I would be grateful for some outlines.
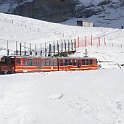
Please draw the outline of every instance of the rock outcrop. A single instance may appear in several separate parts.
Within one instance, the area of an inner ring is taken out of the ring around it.
[[[27,17],[36,18],[34,19],[39,19],[47,21],[56,22],[61,22],[66,20],[72,17],[82,17],[87,18],[93,15],[99,14],[100,12],[105,11],[108,6],[108,8],[111,7],[116,8],[124,5],[124,1],[122,0],[116,0],[116,2],[112,2],[112,0],[101,0],[101,2],[96,4],[93,4],[92,0],[88,3],[90,4],[85,5],[83,1],[81,3],[80,1],[82,0],[0,0],[0,10],[1,12],[10,13]]]
[[[13,13],[18,15],[25,16],[33,18],[40,19],[48,21],[56,22],[60,22],[69,18],[70,17],[72,17],[74,12],[75,4],[73,0],[36,0],[32,2],[27,2],[19,6],[14,9]]]

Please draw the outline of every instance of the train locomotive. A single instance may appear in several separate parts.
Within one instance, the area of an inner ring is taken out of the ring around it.
[[[59,71],[68,71],[85,70],[95,70],[99,68],[99,66],[96,58],[88,57],[47,57],[25,56],[2,56],[0,62],[0,73],[3,74],[21,73],[30,72],[42,72]]]

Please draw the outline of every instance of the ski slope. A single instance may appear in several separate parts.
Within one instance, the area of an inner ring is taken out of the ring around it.
[[[78,48],[76,53],[72,56],[83,56],[86,48],[88,52],[88,56],[97,57],[101,66],[101,69],[92,71],[75,71],[44,73],[30,73],[7,75],[0,75],[0,124],[55,124],[118,124],[124,124],[124,77],[123,75],[124,71],[124,67],[120,65],[124,64],[124,29],[105,28],[97,27],[92,28],[88,28],[78,27],[52,23],[11,15],[4,14],[0,13],[0,54],[2,55],[6,55],[6,47],[6,43],[8,39],[9,47],[12,51],[15,49],[15,43],[16,41],[36,44],[45,42],[66,40],[73,38],[82,37],[91,35],[95,37],[105,37],[107,46],[92,46],[82,47]],[[117,45],[122,44],[122,47]]]

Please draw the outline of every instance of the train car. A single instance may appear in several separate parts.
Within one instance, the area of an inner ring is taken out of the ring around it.
[[[24,56],[26,57],[20,56],[4,56],[1,58],[0,65],[0,73],[4,74],[9,73],[15,73],[32,72],[42,72],[59,71],[68,71],[85,70],[94,70],[98,69],[99,65],[98,67],[97,59],[96,58],[82,57],[49,57],[46,58],[40,57]]]

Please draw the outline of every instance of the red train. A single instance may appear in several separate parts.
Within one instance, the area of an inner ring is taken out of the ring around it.
[[[4,56],[1,58],[0,65],[0,73],[2,74],[11,73],[15,73],[32,72],[42,72],[59,71],[65,71],[70,70],[68,71],[83,70],[94,70],[98,69],[99,65],[98,67],[97,59],[96,58],[82,57],[51,57],[45,58],[41,57],[23,56]]]

